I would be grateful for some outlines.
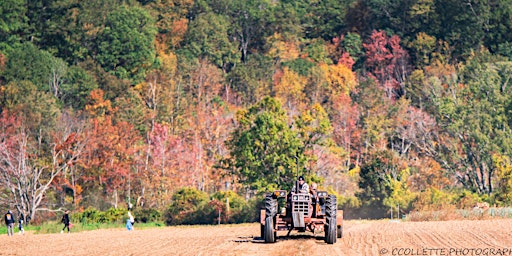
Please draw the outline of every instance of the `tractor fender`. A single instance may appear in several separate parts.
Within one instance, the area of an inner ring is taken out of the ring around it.
[[[263,225],[265,225],[266,211],[265,209],[261,209],[260,212],[260,223]]]
[[[337,226],[343,226],[343,210],[337,210],[336,217],[336,222]]]

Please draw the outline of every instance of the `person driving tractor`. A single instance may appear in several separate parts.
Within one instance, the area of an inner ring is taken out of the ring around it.
[[[310,191],[309,186],[305,181],[303,176],[300,176],[298,179],[298,192],[301,193],[309,193]],[[295,184],[292,189],[292,191],[297,191],[296,188]]]

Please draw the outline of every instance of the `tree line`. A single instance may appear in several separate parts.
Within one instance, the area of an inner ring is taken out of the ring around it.
[[[103,210],[131,203],[140,208],[164,209],[172,204],[175,192],[190,188],[212,195],[228,189],[249,200],[275,188],[289,189],[297,175],[303,175],[339,196],[340,207],[351,209],[355,216],[384,217],[390,207],[399,207],[402,211],[440,209],[451,203],[463,208],[482,201],[505,206],[512,201],[511,128],[512,100],[509,83],[512,73],[512,1],[471,1],[293,0],[222,1],[200,0],[115,0],[93,1],[63,0],[4,0],[0,5],[0,206],[14,208],[33,219],[65,208],[81,211],[91,206]]]

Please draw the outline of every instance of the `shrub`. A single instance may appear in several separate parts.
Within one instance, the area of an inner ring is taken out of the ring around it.
[[[453,209],[453,204],[457,201],[458,195],[454,193],[436,189],[437,188],[430,188],[418,194],[418,196],[413,203],[413,209],[420,211],[427,211],[447,209]]]
[[[83,224],[109,223],[123,223],[127,212],[127,210],[123,208],[111,208],[104,212],[98,210],[97,208],[90,207],[83,211],[84,212],[72,213],[71,218],[72,222],[79,222]]]
[[[222,220],[221,219],[222,223],[236,223],[245,222],[246,213],[249,207],[248,202],[244,198],[237,194],[233,191],[221,191],[212,195],[213,200],[211,201],[216,201],[222,208],[222,212],[224,216]],[[227,202],[229,202],[229,213],[227,207]]]
[[[127,209],[121,208],[109,208],[105,213],[105,218],[103,223],[124,223],[125,218],[127,215]]]
[[[209,208],[207,205],[209,201],[208,195],[204,192],[198,190],[194,188],[182,188],[173,194],[172,199],[173,200],[171,204],[167,209],[164,215],[164,222],[168,225],[193,224],[202,224],[205,216],[198,216],[199,212],[206,214]]]
[[[255,197],[246,202],[246,205],[237,213],[232,216],[234,223],[239,223],[254,222],[259,221],[259,216],[261,207],[263,207],[263,198],[261,197]]]
[[[133,213],[134,217],[135,217],[136,221],[144,223],[153,222],[158,222],[162,220],[162,216],[161,212],[156,209],[152,208],[145,209],[137,208],[136,208]]]
[[[87,209],[80,213],[73,213],[71,216],[72,221],[78,221],[83,224],[88,224],[97,223],[101,220],[104,220],[104,213],[92,207],[88,207]]]

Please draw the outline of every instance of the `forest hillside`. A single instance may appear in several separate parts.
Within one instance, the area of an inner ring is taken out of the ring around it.
[[[208,223],[214,219],[217,211],[230,212],[223,222],[252,221],[263,193],[279,188],[290,189],[299,174],[338,196],[339,207],[349,216],[376,218],[388,216],[391,209],[404,213],[450,208],[467,209],[481,203],[505,207],[512,203],[512,32],[512,0],[171,0],[1,0],[0,8],[0,210],[11,209],[35,221],[54,216],[65,208],[77,213],[133,208],[147,215],[162,216],[169,223]]]

